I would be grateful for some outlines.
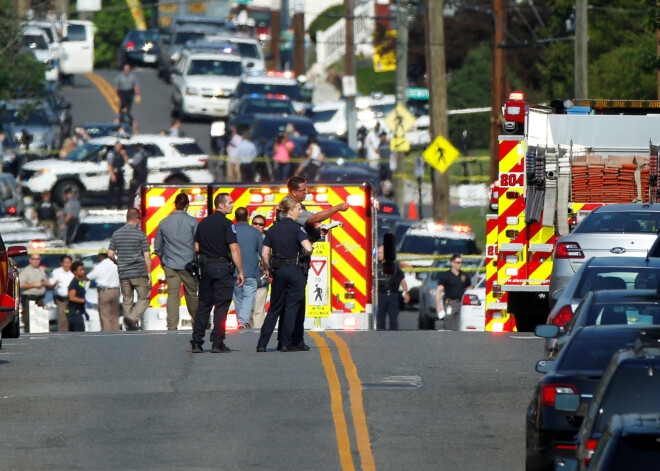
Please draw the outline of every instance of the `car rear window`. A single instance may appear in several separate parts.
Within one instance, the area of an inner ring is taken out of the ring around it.
[[[614,268],[616,267],[592,268],[587,268],[583,274],[582,278],[579,283],[574,298],[581,298],[591,291],[618,289],[657,289],[660,278],[660,268],[648,267],[641,267]]]
[[[623,299],[613,303],[605,303],[593,304],[590,308],[587,320],[587,325],[660,325],[660,300],[656,299],[645,302],[629,302]]]
[[[656,234],[660,228],[660,212],[646,211],[632,211],[628,212],[595,212],[591,213],[585,218],[583,222],[576,227],[573,233],[651,233]]]
[[[600,337],[592,339],[586,339],[578,337],[569,343],[565,348],[561,355],[557,369],[561,371],[604,371],[612,357],[618,350],[632,347],[635,337],[632,333],[629,337],[623,337],[617,336],[610,338],[606,338]]]
[[[256,114],[260,113],[283,114],[296,114],[290,101],[286,100],[250,99],[252,100],[244,102],[238,114],[245,114],[252,113]]]
[[[618,368],[610,382],[609,388],[600,404],[600,416],[596,419],[593,430],[599,432],[603,431],[612,415],[617,414],[657,412],[660,401],[660,375],[655,372],[658,368],[653,365],[653,359],[627,366]]]
[[[293,100],[299,99],[300,93],[300,87],[297,85],[274,84],[270,83],[249,83],[241,82],[237,91],[237,95],[240,97],[247,94],[270,94],[285,95]]]
[[[74,241],[78,243],[89,241],[98,241],[109,240],[114,232],[124,226],[124,223],[81,223],[78,227]]]
[[[477,250],[474,241],[466,239],[451,239],[444,237],[422,236],[408,234],[404,237],[398,250],[399,253],[424,254],[428,255],[435,254],[451,254],[455,253],[466,254],[473,254]]]
[[[274,139],[280,131],[284,131],[289,121],[283,118],[277,119],[268,118],[266,119],[261,119],[255,122],[254,127],[250,132],[250,135],[255,137],[255,139]],[[312,122],[309,122],[300,120],[292,123],[296,132],[303,136],[309,136],[317,134]]]
[[[656,471],[660,466],[660,433],[655,433],[646,435],[629,435],[620,439],[616,451],[613,456],[610,469],[633,469],[637,471]]]
[[[180,153],[185,156],[194,155],[201,155],[206,154],[199,145],[199,144],[195,142],[190,143],[174,144],[173,147]]]

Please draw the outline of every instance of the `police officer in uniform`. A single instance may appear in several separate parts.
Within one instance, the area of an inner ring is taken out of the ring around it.
[[[113,149],[107,153],[106,157],[110,179],[109,184],[109,193],[115,197],[116,205],[117,209],[121,209],[123,204],[123,195],[125,183],[124,174],[124,166],[128,161],[128,157],[123,144],[119,141],[117,141]]]
[[[460,270],[463,262],[460,254],[453,254],[450,260],[450,270],[439,273],[438,284],[436,291],[436,310],[439,319],[444,319],[444,328],[447,330],[460,330],[460,311],[462,304],[462,298],[466,289],[471,289],[472,285],[470,277],[464,272]]]
[[[386,318],[389,317],[389,330],[398,330],[399,300],[399,285],[403,289],[404,297],[404,302],[408,303],[410,299],[403,273],[397,262],[388,268],[384,262],[384,245],[380,244],[378,248],[378,285],[377,330],[385,330],[386,326]]]
[[[312,245],[304,228],[296,222],[302,213],[302,203],[290,198],[282,201],[277,209],[281,217],[267,232],[263,243],[262,258],[266,275],[272,270],[273,279],[271,289],[271,304],[262,328],[256,351],[264,353],[279,317],[280,318],[279,337],[279,351],[284,352],[291,352],[299,350],[294,342],[294,328],[298,314],[305,304],[305,289],[307,273],[306,267],[301,266],[300,255],[309,255],[312,251]]]
[[[202,220],[198,225],[195,235],[195,248],[198,264],[201,268],[201,277],[199,285],[199,305],[195,317],[191,344],[193,353],[201,353],[205,335],[205,331],[209,323],[210,311],[214,307],[213,329],[210,336],[213,353],[227,353],[231,351],[224,343],[225,335],[225,323],[228,309],[232,301],[234,282],[234,266],[238,273],[236,282],[239,287],[243,285],[244,277],[240,251],[237,239],[235,226],[226,216],[232,212],[234,203],[229,193],[220,193],[215,197],[214,204],[216,211]]]

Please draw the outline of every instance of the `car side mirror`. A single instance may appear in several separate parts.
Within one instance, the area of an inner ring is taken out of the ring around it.
[[[555,398],[555,410],[562,412],[577,412],[580,407],[580,396],[577,394],[557,394]]]
[[[545,374],[549,372],[554,364],[555,360],[547,359],[545,360],[541,360],[537,362],[535,370],[541,374]]]
[[[559,336],[560,332],[559,326],[551,324],[543,324],[541,325],[537,325],[535,329],[535,335],[539,337],[546,338],[556,338]]]
[[[552,299],[556,300],[560,298],[563,293],[564,293],[565,289],[559,289],[552,293]]]

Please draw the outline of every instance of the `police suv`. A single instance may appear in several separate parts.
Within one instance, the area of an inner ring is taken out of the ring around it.
[[[79,196],[107,196],[109,189],[108,164],[106,158],[107,153],[118,140],[124,144],[129,158],[135,153],[137,144],[141,144],[147,156],[148,175],[147,181],[151,183],[182,183],[189,182],[208,183],[213,180],[207,168],[208,158],[195,139],[143,134],[128,138],[104,137],[91,139],[82,146],[77,148],[63,159],[39,160],[25,163],[18,174],[25,191],[34,194],[50,190],[54,201],[62,205],[65,199],[63,193],[65,187],[72,186]],[[125,190],[128,190],[133,173],[130,165],[124,165]]]

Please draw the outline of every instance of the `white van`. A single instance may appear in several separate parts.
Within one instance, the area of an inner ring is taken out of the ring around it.
[[[70,20],[65,25],[63,29],[63,36],[61,40],[60,72],[64,79],[69,79],[71,75],[89,73],[93,72],[94,68],[94,26],[92,22],[80,20]]]

